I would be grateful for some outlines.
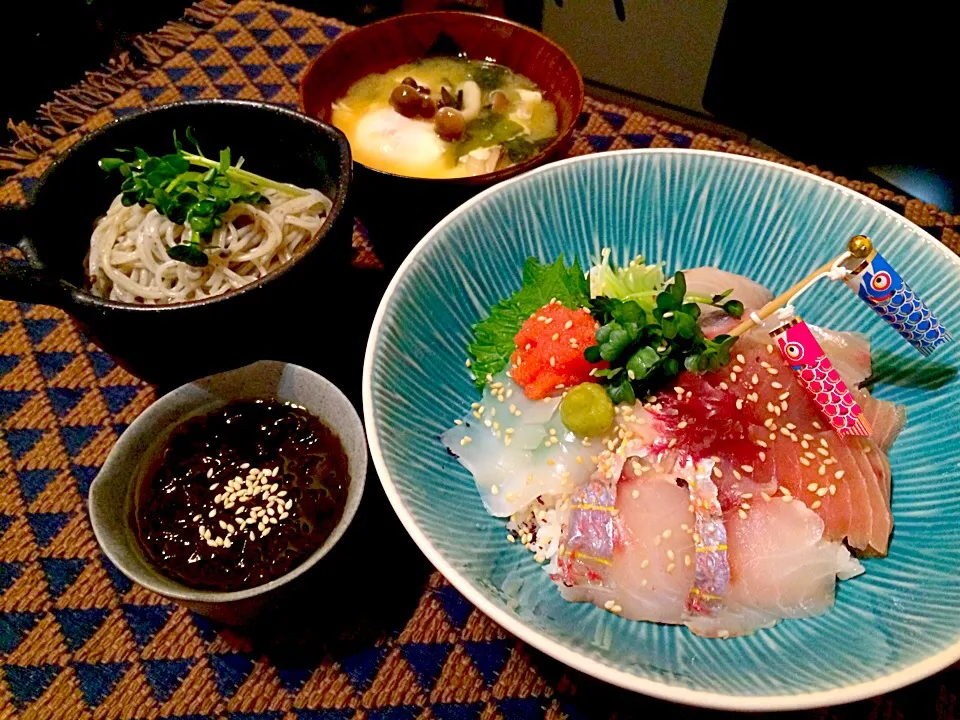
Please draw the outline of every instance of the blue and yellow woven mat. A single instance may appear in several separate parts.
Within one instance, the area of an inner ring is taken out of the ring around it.
[[[241,632],[223,629],[132,584],[100,554],[88,521],[85,500],[89,485],[119,434],[154,398],[154,390],[115,365],[111,358],[84,339],[64,313],[48,307],[0,303],[0,718],[212,720],[427,720],[534,720],[567,717],[697,717],[714,715],[625,693],[569,670],[520,644],[479,613],[437,574],[424,573],[400,619],[385,610],[396,603],[390,587],[382,588],[383,613],[372,611],[367,619],[374,631],[311,658],[277,658]],[[350,27],[281,5],[247,0],[232,6],[219,0],[205,0],[192,22],[156,36],[143,48],[140,68],[125,67],[115,76],[92,74],[85,89],[63,93],[70,107],[52,103],[32,149],[0,153],[0,166],[15,172],[0,189],[0,203],[22,203],[51,159],[90,129],[148,105],[192,98],[254,98],[296,107],[296,83],[312,56]],[[588,100],[572,154],[631,147],[696,147],[761,156],[748,146],[689,130],[619,106]],[[843,708],[804,713],[807,718],[955,718],[960,675],[955,668],[895,694]],[[892,207],[958,250],[957,218],[872,185],[832,177]],[[355,235],[361,264],[376,261],[364,236]],[[831,176],[771,153],[767,158]],[[318,613],[317,623],[336,624],[338,615]]]

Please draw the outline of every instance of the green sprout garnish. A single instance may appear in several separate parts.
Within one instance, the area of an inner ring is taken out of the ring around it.
[[[121,200],[124,205],[154,206],[160,214],[177,224],[186,225],[191,229],[190,240],[170,248],[167,254],[172,259],[196,267],[205,267],[210,260],[202,246],[223,223],[223,216],[234,203],[262,204],[267,201],[261,192],[269,187],[294,196],[305,196],[307,191],[293,185],[277,182],[241,169],[243,157],[233,166],[229,147],[221,150],[217,161],[204,156],[190,127],[184,133],[197,152],[191,153],[184,150],[175,131],[173,135],[175,152],[161,156],[152,156],[138,146],[132,151],[135,159],[103,158],[98,163],[105,172],[119,172],[124,178],[121,188]],[[130,150],[119,150],[129,154]],[[199,171],[190,168],[204,168]]]
[[[686,294],[686,282],[682,272],[677,272],[672,282],[656,295],[656,305],[649,313],[639,303],[599,296],[591,302],[592,315],[602,324],[595,336],[597,344],[586,349],[584,356],[591,363],[607,361],[611,366],[594,371],[595,378],[606,384],[608,393],[615,403],[630,403],[654,390],[679,373],[682,368],[699,373],[716,370],[729,363],[731,347],[736,339],[722,334],[710,340],[705,337],[698,323],[701,303],[716,307],[735,317],[743,315],[743,305],[739,301],[726,299],[731,291],[710,297]]]

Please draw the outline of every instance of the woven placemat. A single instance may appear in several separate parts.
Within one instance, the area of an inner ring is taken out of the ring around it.
[[[0,631],[0,718],[132,718],[262,720],[319,720],[435,718],[446,720],[659,716],[701,717],[701,713],[620,691],[569,670],[516,641],[469,604],[437,574],[417,576],[411,611],[400,603],[389,585],[369,605],[367,623],[373,629],[348,643],[326,646],[318,659],[279,658],[242,631],[226,630],[132,584],[100,554],[84,506],[89,485],[119,434],[155,397],[154,390],[116,366],[110,357],[85,340],[63,313],[50,307],[0,302]],[[22,203],[50,160],[88,130],[147,105],[191,98],[226,97],[261,99],[296,107],[296,83],[310,58],[349,27],[341,23],[275,4],[246,0],[232,7],[217,0],[206,0],[194,7],[199,19],[179,27],[180,39],[159,35],[162,51],[117,74],[91,97],[80,87],[61,95],[71,99],[69,122],[22,125],[18,149],[0,152],[13,176],[0,189],[0,203]],[[701,134],[619,106],[588,100],[572,154],[631,147],[695,147],[759,156],[800,167],[846,184],[904,214],[956,251],[960,246],[956,217],[869,184],[850,181],[741,144]],[[954,717],[960,674],[952,669],[903,691],[843,708],[803,714],[807,717],[838,718]],[[317,609],[318,624],[337,624],[338,615]],[[64,117],[65,105],[48,104],[44,117]],[[349,586],[332,589],[350,603]],[[354,242],[367,250],[366,239],[358,232]]]

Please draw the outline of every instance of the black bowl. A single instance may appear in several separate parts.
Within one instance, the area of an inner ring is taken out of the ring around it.
[[[0,259],[0,296],[12,300],[58,306],[72,315],[92,339],[135,375],[159,385],[170,385],[284,353],[291,341],[303,336],[303,307],[324,308],[340,285],[334,280],[350,270],[352,217],[345,207],[352,176],[352,163],[347,139],[339,130],[299,113],[267,104],[246,101],[202,100],[160,106],[117,120],[87,135],[57,159],[39,180],[25,209],[5,208],[0,241],[15,243],[25,252],[26,264]],[[243,155],[246,168],[273,179],[320,190],[333,200],[333,208],[317,237],[303,248],[293,260],[252,284],[213,298],[169,305],[137,305],[100,299],[85,290],[85,263],[94,221],[105,212],[119,191],[118,175],[104,173],[97,165],[101,157],[117,155],[116,149],[140,146],[153,155],[171,152],[174,129],[181,137],[190,126],[208,156],[229,145],[235,158]]]

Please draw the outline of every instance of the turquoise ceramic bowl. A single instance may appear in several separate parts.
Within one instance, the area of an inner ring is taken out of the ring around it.
[[[829,282],[804,296],[799,309],[808,320],[835,328],[866,330],[873,341],[878,396],[908,406],[908,423],[892,451],[894,532],[889,558],[865,561],[866,574],[840,585],[836,609],[818,618],[786,622],[748,637],[722,641],[697,638],[683,628],[631,622],[589,605],[565,603],[526,549],[506,543],[503,522],[486,515],[470,476],[442,447],[437,437],[477,398],[463,363],[471,325],[495,302],[519,287],[521,265],[528,255],[551,261],[561,252],[585,262],[609,245],[622,262],[639,253],[672,269],[707,264],[750,275],[777,291],[842,250],[850,235],[869,234],[918,293],[948,321],[960,303],[960,259],[904,218],[853,191],[797,170],[754,159],[690,150],[640,150],[608,153],[561,161],[490,189],[453,212],[427,235],[402,265],[381,302],[367,349],[363,389],[367,431],[375,465],[394,509],[423,552],[466,597],[506,629],[538,649],[582,671],[625,688],[683,703],[743,710],[790,709],[843,703],[889,691],[934,673],[960,658],[960,445],[957,441],[960,341],[941,349],[930,359],[923,358],[844,287]]]

